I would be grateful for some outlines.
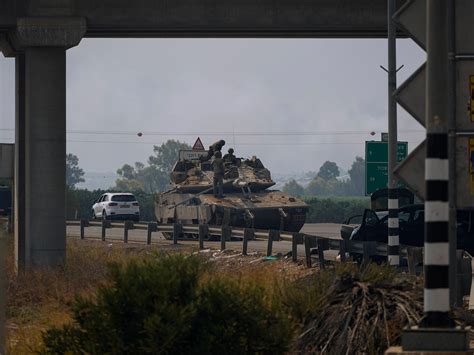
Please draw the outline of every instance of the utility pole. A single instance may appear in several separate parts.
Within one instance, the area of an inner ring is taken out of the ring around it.
[[[471,85],[474,71],[474,63],[470,54],[474,52],[469,30],[472,26],[474,10],[474,1],[437,0],[419,0],[407,2],[394,16],[401,29],[408,33],[420,47],[427,50],[427,62],[416,71],[398,90],[397,99],[426,129],[426,140],[413,151],[398,171],[398,175],[421,195],[425,201],[424,270],[424,316],[416,327],[406,328],[402,335],[402,351],[410,352],[466,353],[470,347],[469,330],[464,327],[457,327],[449,313],[456,301],[456,208],[471,208],[474,204],[474,187],[472,155],[474,148],[473,122],[474,110],[463,111],[466,102],[474,102]],[[465,60],[459,60],[459,53],[466,56]]]
[[[397,141],[397,104],[393,95],[396,89],[397,85],[396,50],[396,28],[392,18],[396,11],[396,0],[388,0],[388,94],[388,186],[388,251],[388,261],[389,265],[398,266],[400,262],[399,251],[399,222],[398,215],[399,203],[397,185],[397,180],[394,174],[394,170],[397,163],[397,150],[398,146]]]
[[[441,328],[454,327],[455,323],[449,316],[450,307],[449,272],[450,257],[449,234],[450,217],[449,208],[449,179],[448,136],[449,96],[447,92],[449,72],[448,67],[448,31],[447,2],[443,0],[427,0],[427,51],[426,120],[426,145],[425,176],[426,195],[425,208],[424,280],[424,316],[419,326],[426,328]]]
[[[447,118],[448,120],[448,154],[449,166],[452,167],[449,171],[449,215],[450,221],[449,230],[450,270],[449,276],[450,300],[451,307],[460,306],[462,302],[462,297],[461,292],[458,288],[456,279],[457,271],[457,213],[456,199],[457,189],[456,168],[456,151],[456,71],[456,52],[455,17],[455,0],[447,0],[447,26],[448,30],[447,37],[448,59],[448,77],[447,81],[448,103],[449,110]]]

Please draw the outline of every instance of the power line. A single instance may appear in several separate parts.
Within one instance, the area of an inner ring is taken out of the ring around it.
[[[235,143],[235,146],[300,146],[323,145],[364,145],[365,141],[361,142],[306,142],[308,143],[302,142],[263,143],[262,142],[258,143]],[[152,145],[156,145],[161,143],[153,142],[138,142],[124,141],[104,141],[82,140],[67,140],[67,143],[85,143],[108,144],[131,144]],[[420,142],[418,141],[408,141],[408,143],[417,144]]]
[[[149,131],[140,131],[143,135],[166,136],[236,136],[312,136],[337,135],[367,135],[371,133],[367,130],[349,130],[345,131],[337,130],[335,131],[301,131],[269,132],[230,132],[226,131],[214,132],[181,132],[177,131],[173,132]],[[139,131],[122,131],[100,130],[68,130],[67,134],[80,134],[103,135],[131,135],[136,136]],[[408,130],[399,130],[400,133],[424,133],[424,130],[406,129]],[[11,128],[0,128],[0,131],[15,131]],[[382,131],[373,131],[376,133]]]

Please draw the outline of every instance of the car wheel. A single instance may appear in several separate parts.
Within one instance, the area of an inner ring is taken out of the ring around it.
[[[140,218],[139,216],[135,217],[133,219],[134,222],[139,222]]]

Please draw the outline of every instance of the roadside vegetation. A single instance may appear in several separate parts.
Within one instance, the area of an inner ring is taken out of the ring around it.
[[[372,265],[362,271],[352,264],[341,265],[322,271],[310,269],[285,259],[266,261],[257,255],[244,257],[225,253],[196,253],[192,246],[161,249],[139,246],[72,240],[69,244],[67,263],[63,268],[54,271],[41,270],[15,276],[11,267],[9,273],[8,304],[7,312],[9,353],[17,354],[37,352],[53,354],[72,353],[205,353],[217,350],[223,353],[268,353],[303,352],[352,353],[356,352],[379,353],[390,345],[397,344],[402,327],[416,321],[421,314],[422,280],[398,274],[387,267]]]
[[[289,348],[292,330],[290,322],[278,299],[267,293],[265,287],[254,283],[243,283],[228,277],[206,274],[207,265],[198,256],[162,255],[151,260],[131,262],[125,266],[116,263],[109,266],[109,284],[99,288],[94,298],[77,298],[72,305],[74,323],[48,330],[44,336],[44,352],[49,353],[125,353],[146,354],[166,353],[189,354],[224,353],[240,354],[249,353],[285,353]]]

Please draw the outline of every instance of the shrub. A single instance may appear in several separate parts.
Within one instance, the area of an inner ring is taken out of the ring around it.
[[[240,286],[237,281],[227,278],[213,279],[201,288],[197,306],[197,312],[193,328],[196,340],[192,350],[197,354],[204,354],[208,353],[227,354],[269,353],[273,354],[284,353],[288,348],[291,337],[291,329],[288,317],[283,313],[279,302],[267,296],[266,288],[253,284]]]
[[[73,304],[73,323],[62,327],[49,329],[43,336],[45,346],[42,352],[51,354],[68,353],[165,353],[175,353],[180,354],[214,352],[239,353],[257,352],[266,353],[277,353],[286,351],[291,340],[291,330],[289,321],[282,312],[279,303],[266,297],[264,288],[252,284],[244,285],[230,278],[201,278],[206,265],[196,257],[175,256],[159,256],[156,260],[132,262],[124,266],[113,264],[110,269],[110,284],[99,288],[95,300],[79,298]]]
[[[283,288],[282,299],[289,312],[302,327],[301,333],[295,345],[297,353],[314,353],[347,354],[358,353],[381,354],[391,345],[399,344],[401,333],[404,327],[417,323],[422,314],[422,288],[417,279],[410,279],[398,274],[391,267],[372,264],[360,269],[353,264],[341,264],[333,270],[324,270],[303,280],[299,280],[291,287]]]

